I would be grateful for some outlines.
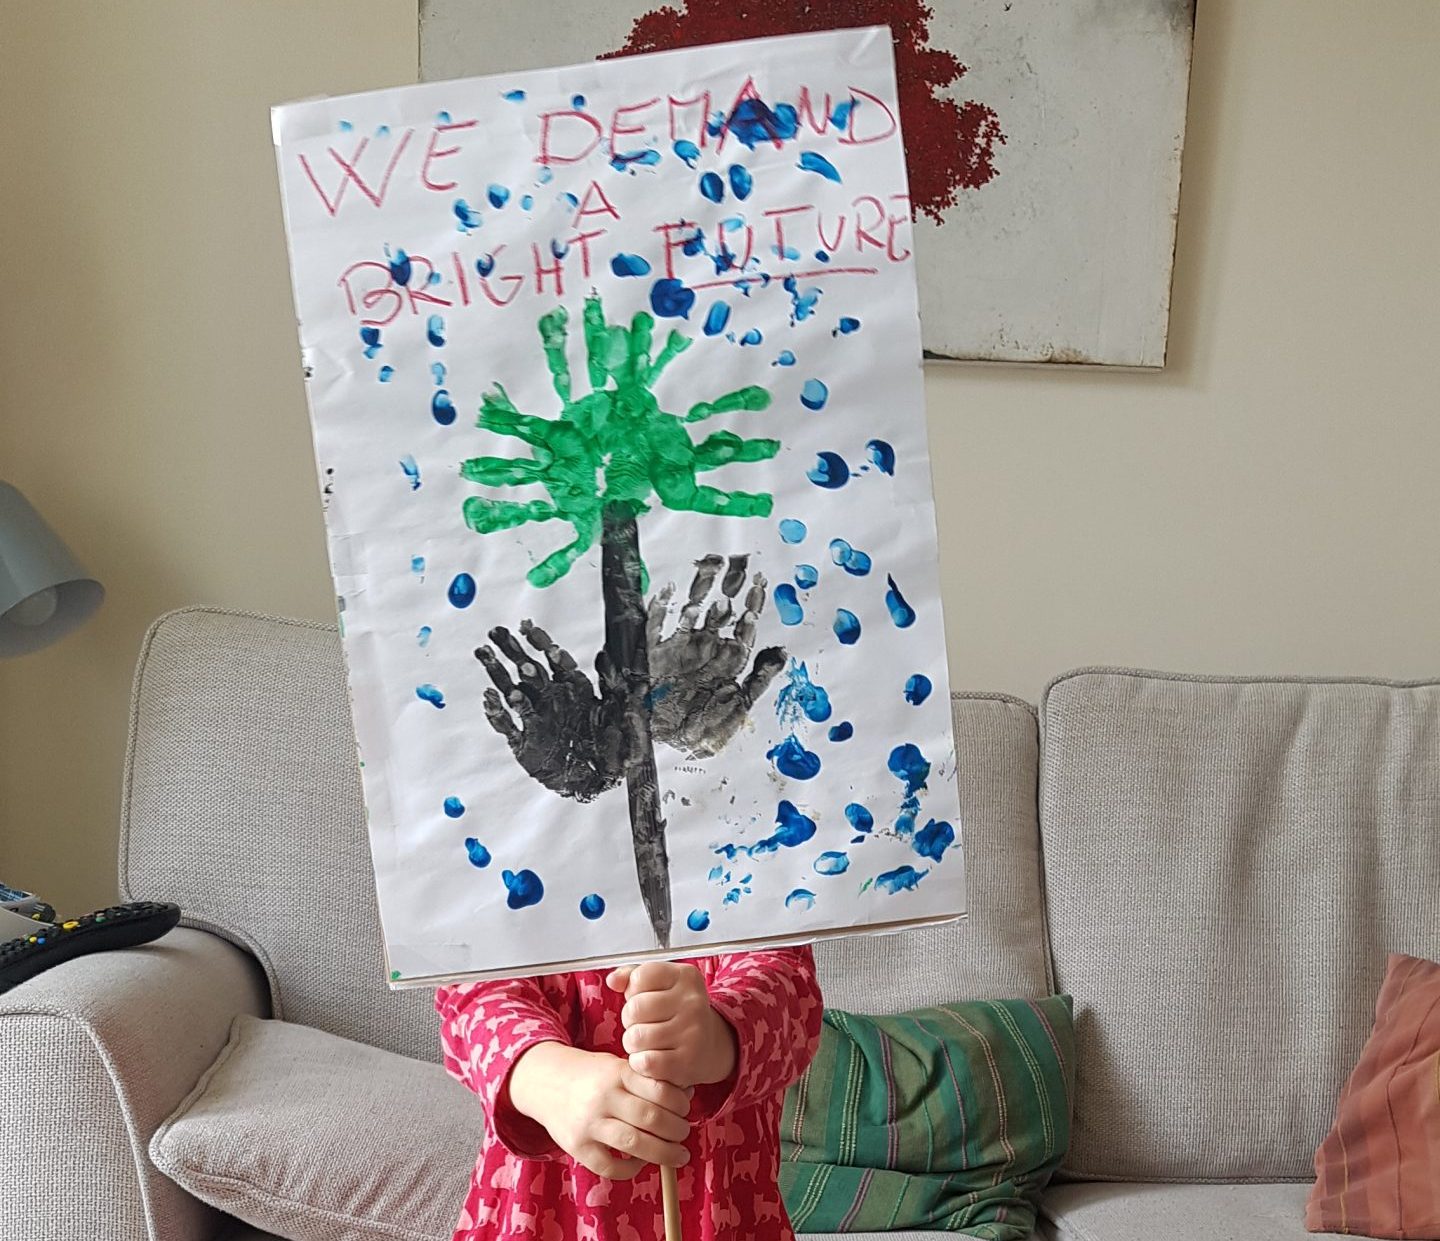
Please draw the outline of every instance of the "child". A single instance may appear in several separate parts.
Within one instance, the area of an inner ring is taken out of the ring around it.
[[[677,1167],[684,1241],[789,1241],[793,1236],[777,1191],[779,1126],[783,1090],[803,1072],[818,1044],[823,1006],[808,947],[701,958],[691,962],[652,962],[610,971],[445,986],[435,994],[447,1070],[479,1095],[488,1130],[453,1241],[493,1241],[522,1237],[550,1241],[657,1241],[664,1236],[658,1163]]]

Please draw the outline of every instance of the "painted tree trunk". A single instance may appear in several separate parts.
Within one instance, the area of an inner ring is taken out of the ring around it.
[[[668,949],[672,919],[669,869],[664,820],[662,816],[648,699],[650,688],[649,655],[646,639],[646,612],[636,517],[621,506],[611,505],[604,510],[601,567],[605,620],[604,651],[623,687],[626,698],[622,719],[625,732],[625,775],[635,860],[641,895],[659,947]]]

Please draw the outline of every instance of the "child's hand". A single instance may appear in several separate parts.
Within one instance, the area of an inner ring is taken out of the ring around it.
[[[648,1162],[680,1167],[690,1158],[682,1144],[689,1135],[690,1093],[666,1082],[649,1079],[632,1070],[624,1059],[607,1053],[591,1052],[551,1042],[536,1045],[524,1054],[512,1069],[509,1086],[511,1103],[519,1112],[542,1125],[556,1144],[597,1175],[618,1181],[633,1178]]]
[[[684,1088],[724,1081],[735,1068],[738,1052],[733,1027],[711,1006],[702,973],[693,965],[664,962],[648,962],[635,967],[620,967],[606,977],[608,987],[627,996],[620,1018],[625,1031],[622,1042],[629,1057],[629,1065],[636,1073]]]

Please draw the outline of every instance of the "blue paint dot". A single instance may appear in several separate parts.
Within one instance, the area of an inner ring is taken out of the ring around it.
[[[887,441],[873,439],[867,442],[867,448],[871,460],[880,471],[887,475],[893,475],[896,461],[894,449]]]
[[[908,799],[927,787],[926,782],[932,766],[914,743],[903,743],[892,750],[888,759],[888,767],[891,773],[903,782],[905,795]]]
[[[872,559],[868,554],[852,547],[847,541],[838,538],[831,541],[829,548],[833,562],[853,576],[862,577],[868,575],[872,567]]]
[[[758,328],[751,328],[741,337],[739,343],[743,346],[752,346],[759,345],[763,340],[763,336],[761,332]]]
[[[389,254],[387,246],[387,261],[391,276],[395,283],[402,286],[408,285],[413,271],[411,260],[404,249],[397,248],[393,255]]]
[[[899,628],[907,628],[914,624],[917,617],[915,612],[904,598],[892,576],[887,576],[888,589],[885,598],[886,604],[895,625]]]
[[[674,154],[693,169],[700,154],[699,149],[694,142],[684,139],[679,139],[673,145]]]
[[[427,647],[433,632],[431,626],[421,626],[417,633],[417,644],[422,648]]]
[[[611,262],[611,267],[614,274],[619,277],[635,277],[647,275],[652,270],[649,262],[640,255],[622,252],[615,255]]]
[[[476,598],[477,588],[475,580],[472,575],[463,572],[456,575],[448,588],[447,595],[449,602],[456,608],[466,608],[472,604]]]
[[[394,372],[394,368],[389,365],[383,365],[378,372],[378,378],[380,383],[388,383],[393,378]]]
[[[377,351],[382,348],[380,328],[375,326],[362,326],[359,332],[362,343],[365,347],[363,352],[366,359],[372,359]]]
[[[818,856],[814,864],[815,873],[827,876],[832,876],[841,874],[848,870],[850,862],[848,855],[840,851],[827,851]]]
[[[706,911],[697,909],[691,911],[687,918],[687,926],[693,932],[702,932],[710,926],[710,914]]]
[[[788,349],[782,351],[777,357],[775,361],[772,365],[787,367],[795,365],[796,361],[796,357],[794,353]]]
[[[872,813],[862,804],[858,803],[850,803],[845,807],[844,814],[853,829],[860,833],[868,833],[872,831],[874,822]]]
[[[586,106],[586,97],[582,94],[577,94],[572,97],[572,107],[577,110],[583,110]]]
[[[461,817],[465,812],[465,807],[462,801],[457,797],[452,795],[446,798],[443,804],[443,810],[447,817],[454,818]]]
[[[818,570],[812,565],[806,564],[796,565],[794,576],[795,584],[801,589],[808,590],[813,588],[818,584],[819,578]]]
[[[474,837],[464,840],[468,858],[472,865],[482,869],[488,866],[492,859],[489,850]]]
[[[813,752],[807,750],[795,735],[791,735],[767,751],[767,755],[781,774],[795,780],[809,780],[818,775],[822,765],[820,757]]]
[[[861,325],[860,319],[853,317],[846,316],[840,318],[837,325],[836,332],[831,334],[848,335],[860,330]]]
[[[398,461],[402,471],[410,485],[412,490],[417,490],[422,486],[420,469],[413,456],[408,455]]]
[[[875,881],[875,888],[890,894],[894,894],[903,890],[914,890],[920,881],[930,871],[916,871],[914,867],[907,864],[878,876]]]
[[[433,347],[441,347],[445,345],[444,326],[444,319],[438,314],[433,314],[428,317],[427,324],[427,340]]]
[[[806,380],[802,388],[800,398],[802,405],[813,411],[818,411],[824,407],[828,399],[828,386],[819,379],[812,378]]]
[[[806,477],[813,483],[823,488],[833,490],[844,486],[850,478],[850,471],[848,465],[840,455],[831,451],[823,451],[817,454],[817,464],[808,471]]]
[[[589,920],[597,920],[604,914],[606,906],[604,900],[600,895],[593,893],[582,898],[579,906],[582,916]]]
[[[478,211],[474,210],[463,197],[455,200],[452,209],[457,221],[457,229],[465,234],[482,227],[483,220]]]
[[[423,701],[429,702],[438,709],[443,709],[446,705],[441,691],[435,685],[426,683],[416,687],[416,696]]]
[[[724,184],[720,176],[712,171],[706,171],[699,180],[699,188],[702,195],[712,202],[718,203],[724,198]]]
[[[655,281],[650,294],[650,302],[652,309],[657,316],[687,318],[696,301],[696,294],[679,280],[671,278],[663,278]]]
[[[852,97],[837,104],[831,115],[831,121],[837,129],[844,130],[848,127],[851,113],[858,102]]]
[[[815,894],[807,889],[798,888],[791,891],[786,897],[784,902],[787,909],[795,909],[803,911],[813,908],[815,901]]]
[[[533,206],[533,196],[527,193],[523,195],[520,201],[521,208],[527,212],[531,210]]]
[[[703,252],[704,246],[704,235],[703,230],[696,228],[694,232],[686,237],[682,245],[682,251],[686,256],[693,257]]]
[[[439,389],[432,395],[431,408],[432,417],[437,424],[445,426],[451,425],[456,421],[457,412],[449,393],[444,389]]]
[[[774,596],[777,614],[784,625],[791,626],[801,623],[804,617],[804,612],[792,585],[785,583],[775,587]]]
[[[748,197],[753,187],[753,179],[749,170],[742,165],[736,164],[730,167],[728,175],[731,189],[737,199],[742,201]]]
[[[431,364],[430,368],[436,387],[443,387],[446,376],[446,368],[444,362],[436,361]]]
[[[830,728],[828,736],[831,742],[843,742],[853,736],[854,729],[850,721],[843,721]]]
[[[478,275],[484,278],[489,276],[493,271],[495,267],[495,260],[492,254],[485,254],[476,258],[474,265]]]
[[[912,842],[912,847],[917,854],[937,862],[941,861],[946,850],[955,840],[955,832],[950,823],[931,819],[915,836]]]
[[[703,328],[704,333],[708,336],[715,336],[724,331],[730,316],[730,308],[728,304],[722,301],[717,301],[712,304],[707,313]]]
[[[410,564],[412,573],[419,574],[423,574],[425,570],[425,558],[422,556],[412,556]]]
[[[833,625],[833,629],[838,639],[842,645],[852,645],[859,641],[861,634],[861,625],[859,619],[853,612],[843,609],[837,609]]]
[[[804,522],[793,518],[781,519],[778,525],[779,532],[783,542],[787,544],[798,544],[806,538],[808,531]]]
[[[487,188],[487,197],[492,207],[498,209],[503,208],[510,198],[510,190],[506,187],[497,183],[492,183]]]
[[[548,185],[554,180],[554,174],[552,168],[548,165],[542,165],[540,172],[537,176],[536,183],[539,185]]]
[[[757,845],[761,852],[772,852],[778,846],[793,848],[811,839],[816,833],[816,825],[813,819],[805,815],[789,800],[781,800],[777,807],[777,830],[768,838]]]
[[[506,101],[513,102],[523,102],[526,97],[526,92],[522,89],[514,89],[503,93],[503,97]]]
[[[343,119],[338,122],[338,129],[342,132],[351,132],[353,129],[353,123]]]
[[[814,256],[817,261],[824,263],[830,262],[831,256],[828,252],[822,249],[818,249],[814,252]]]
[[[540,878],[530,869],[523,869],[518,872],[502,871],[502,879],[508,891],[507,904],[510,909],[519,909],[538,904],[543,899],[544,889]]]
[[[907,679],[904,690],[904,697],[911,705],[918,706],[924,703],[931,693],[933,686],[929,678],[922,674],[917,673],[912,675]]]
[[[823,156],[815,152],[806,151],[801,153],[797,166],[802,170],[813,172],[838,184],[842,181],[840,174],[833,164]]]

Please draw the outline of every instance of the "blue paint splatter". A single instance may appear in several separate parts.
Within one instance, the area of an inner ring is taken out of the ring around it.
[[[784,103],[777,104],[773,108],[758,98],[746,97],[739,102],[728,118],[719,112],[706,125],[711,136],[718,136],[726,129],[752,151],[759,143],[783,142],[794,138],[799,131],[798,113],[792,105]]]
[[[490,852],[478,839],[472,837],[465,840],[465,846],[469,860],[475,867],[483,869],[489,865],[492,859]]]
[[[693,170],[700,155],[699,149],[694,142],[684,139],[679,139],[673,145],[673,152]]]
[[[840,130],[846,129],[850,120],[851,113],[857,102],[853,97],[837,104],[831,114],[831,122]]]
[[[728,303],[717,301],[710,306],[702,329],[707,336],[714,336],[723,332],[729,320],[730,310]]]
[[[378,372],[378,380],[382,383],[388,383],[393,377],[395,372],[393,367],[389,365],[383,365]]]
[[[861,326],[861,322],[858,318],[846,316],[840,318],[837,327],[831,335],[849,335],[859,330]]]
[[[543,885],[537,874],[529,869],[523,869],[518,872],[502,871],[502,879],[508,891],[507,906],[515,910],[536,905],[543,899],[544,893]]]
[[[742,200],[748,198],[753,186],[753,177],[747,168],[739,164],[734,164],[729,169],[728,175],[731,189],[737,199]]]
[[[411,261],[404,249],[397,249],[392,256],[387,245],[386,249],[387,261],[391,276],[395,283],[402,286],[407,285],[412,275],[413,269]]]
[[[917,854],[937,862],[941,861],[946,850],[955,840],[955,832],[949,822],[932,820],[914,836],[912,847]]]
[[[931,680],[923,674],[917,673],[910,676],[905,683],[904,696],[907,702],[914,706],[918,706],[924,703],[931,693],[933,686]]]
[[[802,715],[812,722],[819,723],[829,719],[832,713],[832,707],[827,690],[811,681],[806,664],[792,658],[787,669],[786,680],[778,692],[775,707],[776,716],[783,725],[790,726],[797,724]]]
[[[823,156],[815,152],[806,151],[801,153],[797,166],[802,170],[813,172],[835,183],[841,183],[841,177],[839,172],[831,162]]]
[[[722,902],[722,906],[731,906],[739,903],[742,893],[740,888],[731,888],[724,896]]]
[[[887,441],[872,439],[866,444],[871,460],[882,473],[893,476],[896,461],[894,449]]]
[[[861,803],[850,803],[845,807],[844,814],[853,829],[860,833],[870,833],[873,828],[873,814]]]
[[[552,238],[550,242],[550,246],[553,256],[558,260],[563,259],[568,252],[569,247],[568,244],[561,244],[558,239]]]
[[[804,814],[789,800],[783,800],[778,803],[776,819],[777,830],[769,836],[751,845],[726,844],[715,847],[714,851],[732,861],[739,856],[753,857],[776,853],[781,847],[792,848],[804,843],[815,835],[816,826],[813,820]]]
[[[523,195],[520,201],[521,208],[527,212],[531,210],[533,206],[533,196],[527,193]]]
[[[789,778],[799,780],[813,779],[820,771],[822,765],[819,755],[807,750],[795,735],[791,735],[768,750],[766,756],[771,759],[778,771]]]
[[[452,425],[456,421],[457,412],[449,392],[443,388],[436,391],[432,397],[431,412],[435,422],[444,426]]]
[[[443,709],[446,705],[441,691],[435,685],[426,683],[416,687],[416,695],[419,699],[430,703],[438,709]]]
[[[815,901],[815,894],[807,889],[798,888],[793,890],[785,897],[785,908],[805,911],[813,908]]]
[[[497,183],[492,183],[487,188],[487,197],[492,207],[498,209],[503,208],[510,198],[510,190],[506,187]]]
[[[798,544],[806,538],[808,532],[805,523],[797,519],[788,518],[780,520],[778,528],[782,541],[788,544]]]
[[[427,320],[427,340],[433,347],[443,347],[445,343],[444,330],[444,321],[442,316],[438,314],[431,314]]]
[[[814,287],[801,291],[795,276],[786,276],[781,283],[792,299],[791,321],[793,325],[808,318],[814,313],[815,307],[822,293],[820,288]]]
[[[651,264],[640,255],[622,252],[615,255],[611,262],[611,267],[614,274],[619,277],[635,277],[647,275],[651,270]]]
[[[801,564],[796,566],[794,577],[797,587],[804,590],[812,589],[818,584],[819,576],[818,570],[814,566],[807,564]]]
[[[369,326],[362,326],[359,331],[360,338],[364,347],[364,356],[368,359],[373,359],[375,355],[383,346],[381,342],[381,331],[379,327]]]
[[[586,97],[581,94],[577,94],[572,97],[572,107],[576,110],[583,110],[586,106]]]
[[[761,331],[757,328],[750,328],[739,340],[740,345],[745,346],[752,346],[759,345],[764,340]]]
[[[452,606],[461,609],[469,607],[476,599],[477,587],[474,577],[468,573],[463,572],[456,575],[448,588],[447,597]]]
[[[407,455],[398,462],[412,490],[417,490],[422,486],[420,469],[413,456]]]
[[[783,350],[771,365],[778,366],[787,367],[795,365],[796,358],[793,352],[789,350]]]
[[[553,181],[554,177],[553,169],[548,165],[542,165],[541,169],[536,179],[537,185],[548,185]]]
[[[465,812],[465,807],[460,798],[452,795],[446,798],[443,804],[443,810],[446,816],[452,818],[460,818]]]
[[[680,280],[672,278],[663,278],[655,281],[650,294],[650,302],[652,309],[657,316],[687,318],[696,300],[695,292],[683,284]]]
[[[495,260],[493,255],[487,253],[476,258],[474,266],[478,274],[483,278],[488,277],[493,271],[495,267]]]
[[[828,399],[828,387],[824,382],[816,378],[806,379],[801,391],[800,400],[803,406],[813,411],[818,411],[824,407]]]
[[[425,573],[425,558],[422,556],[412,556],[411,561],[411,571],[417,575]]]
[[[579,205],[579,200],[573,193],[566,191],[562,191],[558,197],[557,201],[564,202],[572,210],[578,209]]]
[[[817,456],[817,464],[805,475],[811,482],[825,489],[837,489],[845,485],[851,476],[848,465],[839,454],[829,451],[822,451]]]
[[[343,119],[338,122],[338,129],[342,132],[351,132],[353,129],[353,123]]]
[[[718,204],[724,198],[724,184],[721,177],[713,171],[706,171],[699,180],[699,188],[702,195],[709,200]]]
[[[827,851],[818,856],[814,864],[814,869],[817,874],[829,876],[842,874],[849,869],[850,860],[847,854],[841,851]]]
[[[851,738],[854,732],[853,725],[850,721],[843,721],[830,728],[828,735],[830,742],[842,742]]]
[[[691,911],[687,918],[687,926],[691,931],[696,933],[705,931],[710,926],[710,914],[706,911],[697,909]]]
[[[430,369],[436,386],[441,387],[444,385],[447,371],[444,363],[437,361],[431,364]]]
[[[658,164],[661,158],[660,151],[653,149],[646,149],[617,154],[611,161],[611,166],[618,171],[623,171],[636,165],[653,166]]]
[[[903,890],[913,890],[924,876],[928,874],[930,870],[916,871],[914,867],[907,864],[894,870],[882,873],[875,880],[875,888],[893,895]]]
[[[431,626],[422,626],[417,633],[417,644],[422,648],[427,647],[433,632]]]
[[[899,628],[907,628],[914,624],[917,615],[902,595],[892,576],[887,576],[888,587],[885,600],[894,624]]]
[[[783,625],[792,626],[800,624],[804,617],[804,612],[792,585],[785,583],[775,587],[774,594],[776,610]]]
[[[472,231],[481,228],[483,220],[480,214],[472,208],[464,198],[460,198],[455,201],[452,208],[457,220],[457,230],[468,235]]]
[[[833,625],[833,629],[838,639],[842,645],[854,645],[859,639],[861,635],[861,625],[859,619],[853,612],[843,609],[837,609]]]
[[[704,251],[704,231],[696,227],[696,230],[685,238],[682,245],[682,252],[689,257],[694,257]]]
[[[390,126],[381,123],[376,130],[376,137],[382,137],[390,135]]]
[[[522,89],[514,89],[503,93],[502,98],[510,102],[523,102],[526,97],[526,92]]]
[[[823,263],[829,263],[831,259],[831,255],[826,251],[822,249],[818,249],[813,253],[816,260]]]
[[[433,286],[442,283],[442,275],[437,271],[432,270],[427,277],[427,284]]]
[[[591,921],[597,920],[604,914],[606,906],[602,897],[598,894],[592,893],[582,898],[579,907],[582,916]]]
[[[888,768],[894,776],[902,781],[906,797],[912,797],[927,787],[926,782],[932,766],[917,746],[912,743],[905,743],[893,748],[888,759]]]
[[[852,547],[847,541],[838,538],[831,541],[829,548],[832,561],[851,575],[861,577],[868,575],[872,567],[872,559],[868,554]]]
[[[451,113],[447,110],[442,110],[437,113],[437,120],[443,124],[450,124],[452,120]]]

